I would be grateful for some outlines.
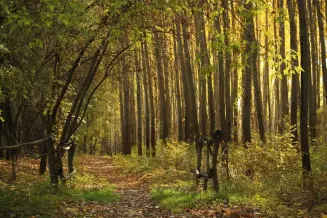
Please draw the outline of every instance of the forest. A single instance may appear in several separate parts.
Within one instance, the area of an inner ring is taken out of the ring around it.
[[[69,0],[0,0],[0,217],[327,217],[327,9],[327,0]]]

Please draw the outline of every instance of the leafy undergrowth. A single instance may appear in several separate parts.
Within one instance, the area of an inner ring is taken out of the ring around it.
[[[91,201],[108,202],[114,202],[119,200],[119,196],[114,193],[114,187],[105,180],[88,173],[78,173],[64,184],[60,184],[59,189],[55,189],[49,184],[48,175],[42,176],[37,175],[36,162],[32,160],[20,160],[21,163],[17,173],[17,179],[15,182],[11,182],[9,178],[9,164],[4,161],[0,161],[0,217],[25,217],[32,216],[47,217],[68,216],[69,210],[72,210],[72,205],[81,203],[86,204]]]
[[[239,217],[245,210],[246,216],[271,217],[320,217],[327,214],[327,188],[326,183],[327,177],[325,169],[327,165],[326,159],[321,157],[327,153],[325,146],[319,145],[313,146],[311,153],[312,157],[314,189],[314,193],[304,192],[302,188],[301,157],[289,134],[279,136],[269,135],[268,142],[264,147],[255,139],[247,149],[241,146],[231,144],[229,166],[230,177],[227,181],[224,171],[219,167],[220,192],[216,194],[211,189],[206,193],[201,191],[202,184],[195,188],[195,179],[189,171],[196,167],[194,145],[180,144],[171,141],[166,147],[158,143],[157,157],[138,157],[135,152],[130,156],[114,156],[114,163],[120,166],[124,174],[135,173],[142,174],[151,185],[151,197],[163,207],[175,212],[208,210],[213,210],[226,217],[234,216]],[[249,168],[254,172],[251,179],[244,174]]]

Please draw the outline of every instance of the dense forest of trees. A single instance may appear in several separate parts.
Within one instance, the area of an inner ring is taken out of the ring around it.
[[[15,178],[15,159],[27,154],[39,156],[40,160],[40,174],[45,173],[47,162],[52,184],[58,184],[58,177],[64,179],[62,156],[68,149],[69,173],[74,171],[72,162],[76,146],[79,153],[102,154],[131,154],[134,146],[138,154],[149,157],[156,156],[158,145],[164,145],[172,141],[187,142],[201,151],[200,137],[210,135],[219,128],[224,134],[221,152],[223,175],[229,177],[229,154],[231,145],[241,145],[248,149],[252,144],[263,146],[273,140],[272,135],[292,134],[293,145],[301,154],[303,181],[303,188],[310,192],[313,188],[310,147],[326,140],[326,128],[323,119],[327,98],[326,42],[327,38],[327,1],[285,0],[215,0],[211,1],[199,0],[141,0],[73,1],[41,0],[13,1],[5,0],[0,3],[0,158],[12,160],[13,174]],[[197,168],[201,171],[201,156]],[[252,169],[245,172],[250,176]]]

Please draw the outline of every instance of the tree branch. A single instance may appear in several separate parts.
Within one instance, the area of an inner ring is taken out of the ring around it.
[[[10,150],[19,148],[25,146],[40,144],[44,142],[45,142],[51,138],[49,137],[35,141],[25,143],[19,144],[12,146],[6,146],[0,147],[0,151],[3,150]]]

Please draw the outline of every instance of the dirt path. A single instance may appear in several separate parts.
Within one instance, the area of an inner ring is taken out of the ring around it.
[[[106,203],[87,201],[89,202],[63,202],[61,214],[62,214],[66,217],[94,217],[105,218],[109,217],[116,218],[140,217],[157,218],[195,218],[199,217],[203,218],[208,217],[235,217],[247,217],[249,218],[262,217],[257,215],[250,210],[240,207],[232,209],[228,208],[206,208],[202,210],[198,209],[189,209],[177,214],[172,214],[169,210],[162,208],[150,199],[150,181],[146,174],[127,174],[122,172],[122,168],[115,165],[110,157],[92,156],[83,156],[78,158],[78,171],[81,173],[85,172],[94,174],[100,178],[105,179],[110,183],[116,186],[115,191],[120,197],[120,201],[113,203]]]
[[[152,201],[151,202],[150,195],[149,184],[146,178],[142,175],[134,175],[136,174],[127,175],[121,172],[122,169],[117,166],[114,166],[110,157],[86,157],[79,159],[79,170],[83,172],[87,172],[95,174],[100,177],[105,179],[116,186],[115,192],[119,193],[120,201],[106,205],[101,203],[96,214],[105,217],[154,217],[190,217],[188,216],[173,216],[168,210],[162,209]],[[85,210],[86,213],[91,211]],[[92,213],[88,215],[92,215]]]

